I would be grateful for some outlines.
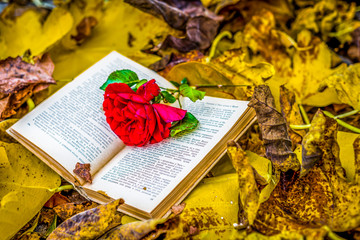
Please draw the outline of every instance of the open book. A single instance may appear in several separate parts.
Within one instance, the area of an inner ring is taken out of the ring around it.
[[[255,121],[255,112],[246,106],[249,102],[210,97],[206,97],[201,101],[193,102],[185,100],[184,107],[200,121],[198,128],[194,131],[179,136],[166,139],[159,143],[146,145],[145,147],[133,147],[125,146],[122,142],[110,129],[106,121],[102,108],[103,96],[104,92],[98,88],[106,81],[108,75],[115,70],[129,69],[137,73],[140,79],[155,79],[159,86],[170,88],[174,88],[171,83],[156,73],[140,65],[116,52],[112,52],[95,64],[61,89],[45,101],[7,130],[9,134],[30,150],[65,179],[76,186],[80,186],[87,197],[94,201],[101,203],[109,202],[113,199],[123,198],[126,202],[118,210],[140,219],[147,219],[165,216],[171,207],[184,199],[184,198],[218,161],[225,152],[227,140],[236,139]],[[77,162],[91,163],[92,184],[86,183],[72,172]]]

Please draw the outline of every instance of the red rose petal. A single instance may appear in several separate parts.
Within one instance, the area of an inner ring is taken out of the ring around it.
[[[167,123],[178,121],[182,120],[184,118],[187,111],[182,109],[177,108],[162,104],[152,104],[152,105],[154,108],[159,114],[162,119]]]
[[[156,83],[154,79],[153,79],[140,86],[136,92],[136,94],[140,95],[141,96],[146,100],[149,101],[153,99],[154,97],[158,96],[160,92],[160,88],[159,87]]]

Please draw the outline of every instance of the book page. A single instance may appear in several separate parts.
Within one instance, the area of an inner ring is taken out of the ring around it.
[[[123,198],[127,204],[150,213],[175,187],[207,154],[224,136],[233,126],[246,109],[249,102],[208,97],[205,97],[204,100],[194,103],[187,99],[185,101],[186,109],[194,115],[200,122],[199,126],[195,131],[176,137],[171,137],[159,143],[148,145],[144,147],[126,147],[107,164],[96,176],[92,184],[86,184],[85,187],[96,191],[100,190],[105,192],[108,196],[116,199]]]
[[[59,163],[68,171],[72,174],[75,167],[76,162],[87,163],[91,163],[91,174],[94,174],[119,151],[124,146],[122,142],[111,130],[106,121],[102,107],[104,91],[98,88],[106,81],[109,74],[115,70],[130,69],[136,72],[140,79],[159,78],[163,85],[173,86],[154,72],[138,64],[116,52],[112,52],[87,70],[65,86],[16,123],[12,128],[14,130],[45,152]]]

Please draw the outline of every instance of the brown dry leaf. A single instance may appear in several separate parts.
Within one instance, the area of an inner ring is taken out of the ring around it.
[[[279,169],[284,172],[285,172],[291,169],[295,171],[299,169],[299,163],[295,155],[292,150],[292,144],[289,135],[288,135],[286,122],[283,116],[276,110],[274,100],[271,94],[269,87],[264,85],[261,85],[255,88],[254,94],[249,104],[249,106],[254,108],[255,110],[262,134],[264,143],[266,150],[266,155],[272,162],[275,169]]]
[[[45,89],[51,84],[55,84],[55,80],[51,77],[54,69],[54,65],[49,55],[45,54],[42,58],[37,61],[34,65],[26,62],[22,61],[20,57],[14,58],[10,58],[0,61],[0,120],[10,117],[16,113],[23,103],[35,93]]]
[[[96,207],[98,206],[98,204],[94,202],[90,202],[86,201],[88,202],[78,203],[79,204],[72,202],[63,204],[56,206],[53,208],[57,215],[63,220],[65,220],[77,214]]]
[[[314,117],[312,124],[317,125],[307,135],[312,135],[315,139],[311,144],[314,149],[318,148],[322,153],[322,157],[308,172],[304,177],[296,179],[286,192],[282,189],[282,184],[278,184],[268,201],[261,204],[254,225],[254,229],[264,234],[269,235],[275,234],[284,231],[296,231],[306,235],[313,234],[308,228],[319,228],[325,225],[329,226],[331,231],[340,232],[348,231],[357,227],[360,223],[360,185],[356,180],[349,182],[345,179],[344,171],[340,164],[338,148],[336,140],[337,122],[333,119],[325,117],[320,111]],[[356,174],[355,179],[359,180],[360,167],[359,148],[359,137],[354,144],[355,153],[356,157],[355,162]]]
[[[295,94],[287,89],[285,86],[281,86],[280,89],[280,101],[282,113],[286,120],[288,126],[291,124],[296,125],[300,125],[304,124],[300,112],[299,107],[296,103]],[[306,134],[306,130],[293,130],[292,128],[288,128],[288,131],[294,147],[298,144],[300,144],[304,135]]]
[[[57,192],[46,202],[44,206],[48,208],[53,208],[59,205],[65,204],[70,202],[70,200],[59,192]]]
[[[48,240],[67,239],[71,240],[82,239],[93,239],[101,236],[108,230],[117,225],[121,223],[121,218],[119,215],[115,214],[119,205],[124,203],[124,200],[119,199],[104,205],[99,205],[99,206],[78,214],[68,219],[61,224],[49,235]]]
[[[174,205],[171,209],[171,210],[174,215],[177,215],[181,213],[185,207],[186,205],[186,203],[182,203],[178,205]]]
[[[234,142],[229,142],[228,145],[227,152],[238,174],[238,181],[240,201],[239,202],[239,225],[245,228],[249,225],[252,225],[256,217],[257,212],[260,203],[259,198],[259,192],[252,167],[246,154],[244,150],[242,150],[240,146]]]
[[[78,35],[73,36],[72,34],[71,38],[77,41],[77,45],[80,45],[85,39],[91,35],[92,31],[92,29],[96,26],[98,22],[96,18],[92,16],[87,16],[89,17],[84,17],[80,23],[76,26],[77,34]]]
[[[108,232],[98,239],[101,240],[123,240],[121,239],[133,240],[148,239],[146,240],[155,239],[162,239],[161,237],[165,236],[168,231],[176,227],[179,221],[177,217],[170,217],[172,218],[153,219],[145,221],[139,221],[133,222],[113,228]]]
[[[87,182],[92,183],[92,177],[90,171],[90,163],[84,164],[77,162],[74,170],[73,171],[75,174],[83,179]]]

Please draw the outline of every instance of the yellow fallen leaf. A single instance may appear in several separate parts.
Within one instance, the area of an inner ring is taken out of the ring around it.
[[[342,167],[345,169],[346,173],[347,180],[352,181],[354,180],[355,170],[354,163],[355,165],[355,159],[354,148],[352,144],[359,135],[354,133],[338,131],[337,135],[337,139],[340,149],[340,159]]]
[[[48,16],[44,20],[42,14],[32,9],[25,12],[15,20],[7,19],[0,21],[0,41],[1,45],[0,52],[0,60],[10,56],[13,57],[22,56],[26,50],[30,49],[32,55],[36,56],[43,53],[51,46],[62,38],[71,28],[73,23],[73,19],[70,13],[64,9],[60,8],[54,8]]]
[[[5,150],[10,166],[4,168],[0,168],[0,197],[1,201],[0,208],[0,230],[2,239],[9,239],[38,212],[53,193],[47,190],[49,189],[56,188],[60,185],[60,177],[39,159],[21,145],[17,143],[10,143],[0,142],[1,155],[3,159],[5,156],[4,150]]]

